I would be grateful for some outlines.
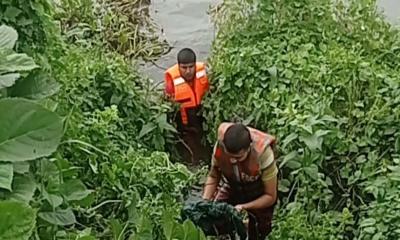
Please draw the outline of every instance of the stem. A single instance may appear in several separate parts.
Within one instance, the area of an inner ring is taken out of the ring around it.
[[[123,201],[121,200],[109,200],[105,201],[99,204],[94,207],[87,210],[89,212],[95,211],[97,209],[101,207],[106,204],[111,203],[120,203]]]

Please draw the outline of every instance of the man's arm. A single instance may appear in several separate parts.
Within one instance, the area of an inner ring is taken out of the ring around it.
[[[220,172],[217,177],[210,174],[209,175],[207,178],[204,188],[204,190],[202,198],[206,200],[212,200],[214,197],[215,192],[217,191],[217,187],[220,180]]]
[[[274,176],[274,177],[266,182],[264,182],[264,194],[255,200],[244,204],[242,206],[243,209],[248,210],[253,210],[265,208],[272,206],[276,201],[277,197],[277,176]]]
[[[211,168],[207,177],[204,187],[203,194],[202,198],[208,200],[212,200],[216,191],[222,175],[220,169],[218,168],[216,160],[214,156],[216,151],[217,143],[216,143],[214,147],[212,155]]]

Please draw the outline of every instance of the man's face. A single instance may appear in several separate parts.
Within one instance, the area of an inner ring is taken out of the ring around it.
[[[251,150],[251,147],[247,148],[249,149],[242,149],[242,150],[238,152],[240,153],[234,154],[228,153],[230,156],[232,158],[239,162],[241,162],[247,159],[247,157],[248,157]]]
[[[194,80],[195,76],[196,67],[195,63],[188,63],[184,64],[180,63],[179,66],[179,70],[182,77],[187,81],[189,81],[189,82]]]

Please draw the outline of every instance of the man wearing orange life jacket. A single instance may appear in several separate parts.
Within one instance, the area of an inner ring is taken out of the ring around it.
[[[248,230],[249,240],[264,240],[267,235],[271,232],[273,212],[277,197],[277,177],[278,169],[276,165],[273,149],[275,142],[275,137],[268,134],[241,124],[227,123],[223,123],[219,126],[218,133],[218,138],[213,151],[211,168],[204,187],[203,195],[203,199],[218,201],[224,201],[235,206],[236,209],[240,211],[245,210],[249,212],[249,221]]]
[[[182,135],[184,141],[189,147],[192,153],[188,155],[192,160],[192,164],[198,164],[200,156],[204,150],[201,143],[202,133],[202,119],[199,115],[202,99],[209,89],[209,83],[206,72],[205,64],[201,62],[196,62],[196,56],[192,49],[185,48],[179,51],[177,58],[178,63],[168,69],[165,73],[165,94],[173,101],[180,104],[180,109],[175,119],[178,126],[178,130]]]

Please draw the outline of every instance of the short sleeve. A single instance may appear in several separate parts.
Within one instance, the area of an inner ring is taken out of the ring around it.
[[[277,169],[276,161],[273,161],[273,163],[269,165],[266,169],[262,170],[262,174],[261,178],[264,183],[266,183],[272,179],[273,179],[277,176],[278,172],[278,167]]]
[[[259,165],[260,165],[260,169],[263,170],[265,169],[273,163],[275,159],[274,158],[274,153],[271,147],[272,146],[268,146],[261,155],[258,159]]]

